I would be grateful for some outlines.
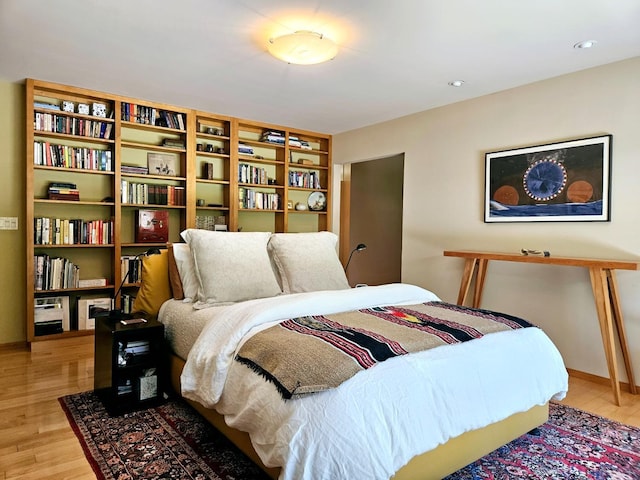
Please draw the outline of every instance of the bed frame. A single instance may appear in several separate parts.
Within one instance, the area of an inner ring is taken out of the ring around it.
[[[506,419],[483,428],[467,432],[430,451],[417,456],[412,459],[393,476],[393,480],[439,480],[538,426],[546,422],[548,418],[548,404],[536,406],[525,412],[514,414]],[[277,479],[280,473],[280,468],[266,467],[253,448],[248,434],[227,426],[222,415],[193,401],[185,399],[196,410],[273,479]],[[172,353],[170,359],[171,386],[176,392],[180,392],[180,377],[186,361]]]

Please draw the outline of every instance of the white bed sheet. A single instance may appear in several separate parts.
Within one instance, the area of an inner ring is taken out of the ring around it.
[[[560,354],[546,335],[537,327],[491,334],[476,340],[393,358],[356,375],[336,389],[284,402],[273,385],[232,359],[242,342],[255,332],[283,319],[303,315],[332,313],[371,306],[409,304],[439,299],[433,293],[415,286],[395,284],[339,291],[296,294],[251,301],[219,309],[209,309],[210,320],[199,319],[207,310],[198,312],[196,322],[206,323],[189,353],[182,377],[183,395],[217,410],[231,427],[249,432],[254,447],[266,466],[283,466],[281,479],[388,479],[414,456],[430,450],[464,432],[479,428],[553,399],[563,399],[568,387],[568,377]],[[167,306],[161,313],[161,318],[170,317],[180,309]]]

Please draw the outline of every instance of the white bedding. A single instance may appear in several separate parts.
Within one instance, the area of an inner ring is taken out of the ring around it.
[[[567,389],[567,374],[560,354],[545,334],[537,327],[495,333],[472,341],[393,358],[356,375],[336,389],[284,402],[275,387],[245,366],[233,360],[236,351],[248,336],[285,318],[314,314],[326,314],[372,306],[410,304],[439,299],[433,293],[415,286],[394,284],[345,290],[295,294],[244,302],[230,306],[199,311],[197,316],[210,315],[210,320],[198,319],[205,325],[189,353],[182,377],[183,395],[224,414],[228,426],[249,432],[254,447],[266,466],[283,466],[281,479],[387,479],[413,457],[469,430],[480,428],[553,399],[563,399]],[[161,321],[168,321],[184,310],[170,303],[161,310]]]

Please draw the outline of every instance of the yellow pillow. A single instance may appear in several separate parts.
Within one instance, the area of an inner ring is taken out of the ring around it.
[[[168,260],[168,251],[164,248],[159,255],[153,255],[142,257],[142,282],[134,302],[133,308],[133,312],[143,312],[153,318],[157,317],[160,308],[164,302],[172,297],[170,288]]]

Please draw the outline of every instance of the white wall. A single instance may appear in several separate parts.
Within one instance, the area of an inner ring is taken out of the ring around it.
[[[522,248],[550,250],[551,255],[615,259],[640,259],[640,83],[640,57],[532,84],[337,135],[333,139],[333,159],[338,164],[364,160],[401,153],[405,155],[404,218],[402,280],[431,289],[447,301],[456,302],[463,260],[442,256],[443,251],[452,249],[511,252],[516,254]],[[604,134],[613,134],[611,222],[581,223],[484,224],[483,219],[484,152]],[[559,348],[568,367],[604,377],[608,375],[587,269],[502,262],[493,262],[489,266],[482,307],[519,315],[537,324],[546,331]],[[636,380],[640,374],[640,272],[618,271],[618,282]],[[626,379],[623,362],[619,361],[621,376]]]

